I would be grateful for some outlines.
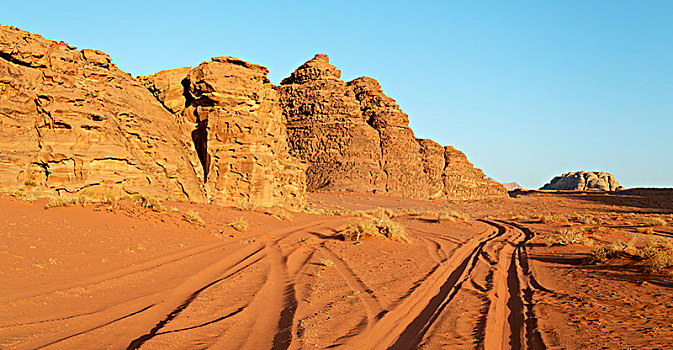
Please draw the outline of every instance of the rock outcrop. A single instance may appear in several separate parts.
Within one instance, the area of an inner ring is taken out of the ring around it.
[[[553,178],[549,183],[544,185],[540,190],[576,190],[585,191],[589,190],[604,191],[617,191],[625,189],[620,185],[612,174],[605,172],[595,172],[580,171],[576,172],[569,172],[557,177]]]
[[[110,57],[99,51],[85,49],[81,51],[62,42],[55,42],[12,27],[0,26],[0,186],[32,184],[49,192],[72,193],[85,189],[91,192],[150,193],[165,197],[203,201],[204,195],[193,166],[197,161],[190,156],[189,143],[182,137],[181,128],[174,119],[138,81],[112,64]]]
[[[481,170],[475,169],[462,153],[450,147],[445,148],[430,140],[417,140],[408,125],[408,117],[393,100],[382,92],[380,84],[372,78],[362,77],[346,83],[341,80],[341,72],[329,63],[328,56],[316,55],[281,82],[279,88],[282,107],[287,120],[288,140],[293,155],[307,162],[309,166],[307,174],[308,190],[338,190],[365,191],[421,199],[476,199],[505,196],[508,192],[500,185],[486,180]]]
[[[136,78],[118,69],[107,55],[99,51],[83,50],[10,27],[0,26],[0,186],[31,185],[42,191],[63,194],[81,192],[125,194],[143,193],[168,198],[246,207],[302,207],[306,191],[338,190],[370,192],[425,199],[474,199],[505,196],[507,191],[499,184],[488,181],[462,154],[451,147],[443,147],[430,140],[417,140],[409,126],[408,117],[391,98],[385,95],[376,79],[362,77],[347,83],[325,55],[317,55],[297,69],[276,88],[268,81],[266,68],[231,57],[217,57],[194,68],[184,67]]]
[[[31,184],[43,192],[74,193],[84,190],[95,193],[113,192],[117,195],[139,193],[152,194],[160,197],[247,207],[266,206],[301,207],[304,202],[305,183],[304,165],[289,156],[284,123],[276,91],[266,77],[266,68],[228,57],[214,59],[195,68],[179,68],[136,79],[118,69],[103,52],[82,50],[4,25],[0,29],[0,186]]]
[[[268,207],[277,206],[297,208],[304,204],[305,184],[305,165],[289,156],[285,126],[278,99],[278,93],[269,82],[267,68],[230,57],[214,57],[211,62],[203,63],[189,72],[184,84],[188,87],[187,106],[182,114],[194,116],[197,126],[192,135],[203,167],[206,189],[216,203],[242,207],[257,206]]]
[[[350,89],[340,78],[341,72],[331,65],[326,55],[316,55],[314,59],[307,62],[300,67],[289,77],[283,80],[279,88],[281,103],[287,124],[288,140],[292,155],[308,163],[307,176],[307,187],[308,191],[325,190],[344,190],[378,192],[385,192],[386,186],[385,175],[380,165],[382,157],[379,137],[377,131],[370,126],[361,112],[359,103]]]

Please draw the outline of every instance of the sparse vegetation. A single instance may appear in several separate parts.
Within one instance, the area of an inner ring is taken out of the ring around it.
[[[553,246],[575,244],[589,245],[593,244],[593,240],[586,236],[583,230],[579,229],[569,228],[562,228],[546,238],[545,240],[545,244],[550,247]]]
[[[601,262],[618,257],[622,254],[636,254],[637,250],[635,245],[635,241],[636,240],[632,239],[626,242],[624,241],[618,241],[608,244],[602,246],[593,250],[589,253],[589,257],[592,262]]]
[[[667,225],[667,221],[663,219],[658,217],[653,217],[655,218],[648,218],[641,224],[644,226],[648,227],[661,226],[665,226]]]
[[[36,184],[36,182],[32,180],[26,180],[24,184],[27,186],[35,186]]]
[[[358,241],[362,238],[371,237],[382,239],[388,239],[397,241],[408,242],[410,241],[407,235],[406,230],[403,226],[389,219],[382,219],[373,218],[369,219],[357,219],[351,222],[342,233],[345,240]]]
[[[248,222],[245,218],[241,217],[240,217],[235,220],[227,224],[227,226],[232,228],[237,231],[241,232],[247,230],[249,226]]]
[[[459,220],[468,221],[470,217],[465,214],[453,211],[446,211],[444,212],[439,212],[437,215],[439,223],[440,222],[448,221],[451,222],[456,222],[454,221]]]
[[[540,215],[538,219],[541,223],[567,223],[567,219],[564,217],[560,215],[550,214],[546,214],[548,215]]]
[[[621,256],[638,259],[644,261],[646,270],[650,272],[658,272],[673,267],[673,245],[670,241],[652,240],[647,241],[645,245],[639,248],[636,247],[635,238],[627,242],[619,241],[608,244],[591,251],[589,255],[590,261],[594,263],[603,262]]]
[[[73,197],[51,197],[49,201],[44,208],[65,207],[72,206],[78,204],[77,198]]]
[[[293,219],[294,215],[289,211],[285,209],[279,208],[271,208],[265,211],[266,216],[267,215],[273,216],[273,217],[283,221],[289,221]]]
[[[594,216],[588,215],[580,215],[575,217],[574,221],[575,221],[582,224],[589,225],[596,225],[601,223],[603,221],[599,218]]]
[[[137,205],[143,208],[149,209],[156,212],[163,211],[163,208],[158,197],[142,194],[137,194],[133,196],[133,198]]]
[[[330,267],[334,265],[334,262],[332,260],[328,259],[321,259],[320,262],[320,264],[326,267]]]
[[[192,224],[201,226],[205,226],[205,222],[204,221],[201,217],[199,213],[193,210],[190,210],[182,215],[184,220]]]

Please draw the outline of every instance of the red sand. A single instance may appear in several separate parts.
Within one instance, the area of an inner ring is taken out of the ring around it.
[[[589,229],[601,226],[593,235],[598,244],[635,236],[639,239],[673,236],[672,225],[656,227],[650,236],[633,230],[640,220],[655,214],[671,222],[673,210],[673,191],[641,190],[614,194],[590,193],[532,193],[516,198],[471,202],[431,202],[353,193],[312,193],[309,206],[326,209],[414,208],[420,210],[454,210],[469,214],[473,220],[437,223],[430,215],[403,215],[393,219],[407,227],[412,243],[366,240],[357,243],[340,240],[338,233],[352,218],[347,216],[322,216],[298,213],[288,222],[263,214],[205,205],[164,203],[165,208],[177,207],[179,211],[109,211],[102,207],[77,207],[44,209],[45,201],[28,204],[0,196],[0,266],[3,282],[0,286],[0,347],[11,349],[55,348],[172,349],[199,348],[232,349],[299,349],[332,347],[349,349],[576,348],[671,348],[673,344],[673,281],[668,273],[646,274],[638,263],[624,258],[598,265],[586,263],[586,253],[594,247],[575,245],[549,248],[542,244],[545,236],[569,223],[543,223],[525,217],[553,213],[570,217],[590,215],[603,217],[602,225],[574,224]],[[180,212],[197,210],[206,222],[205,228],[182,221]],[[251,228],[242,233],[225,225],[239,217],[247,218]]]

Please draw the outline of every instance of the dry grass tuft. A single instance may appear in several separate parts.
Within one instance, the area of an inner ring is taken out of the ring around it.
[[[655,232],[653,228],[649,227],[639,227],[635,229],[636,232],[646,234],[654,234]]]
[[[588,215],[580,215],[576,217],[575,217],[574,221],[575,221],[582,224],[589,225],[596,225],[601,223],[603,219],[594,216]]]
[[[245,231],[247,230],[249,226],[248,222],[245,218],[241,217],[240,217],[235,220],[227,224],[227,226],[232,228],[240,232]]]
[[[645,260],[649,271],[654,272],[658,272],[673,267],[673,243],[669,242],[663,242],[648,242],[644,247],[639,250],[638,255]]]
[[[265,215],[269,215],[277,219],[284,221],[291,221],[294,217],[294,215],[290,211],[280,208],[271,208],[265,211]]]
[[[468,215],[454,211],[447,211],[445,212],[439,212],[437,215],[439,223],[440,222],[446,222],[444,221],[454,222],[458,220],[468,221],[470,218]]]
[[[624,254],[637,254],[637,249],[635,245],[635,241],[636,240],[632,239],[626,242],[622,241],[617,241],[592,250],[589,254],[589,257],[592,262],[602,262],[607,260],[612,259]]]
[[[334,262],[332,260],[328,259],[321,259],[320,262],[320,264],[326,267],[330,267],[334,265]]]
[[[567,218],[564,217],[560,215],[550,214],[546,214],[548,215],[539,215],[538,220],[542,223],[567,223]]]
[[[593,244],[593,240],[586,236],[583,230],[579,229],[567,228],[562,228],[550,236],[545,239],[545,243],[548,247],[561,245],[563,246],[571,244],[591,245]]]
[[[644,226],[648,227],[661,226],[665,226],[667,225],[667,221],[661,218],[657,217],[653,218],[648,218],[641,224]]]
[[[380,219],[372,218],[370,219],[357,219],[349,223],[347,227],[342,233],[345,240],[357,241],[366,237],[372,237],[382,239],[387,239],[404,242],[408,242],[410,241],[407,235],[405,227],[389,219]]]
[[[189,211],[185,213],[184,212],[182,216],[184,220],[192,224],[201,226],[205,226],[205,222],[204,221],[201,217],[199,213],[193,210],[189,210]]]
[[[133,198],[138,206],[158,212],[164,210],[162,206],[158,197],[142,194],[137,194],[133,196]]]

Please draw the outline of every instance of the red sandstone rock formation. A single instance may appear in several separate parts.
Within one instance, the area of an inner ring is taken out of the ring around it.
[[[212,61],[203,63],[189,72],[185,84],[188,88],[188,105],[183,114],[195,116],[198,127],[192,134],[204,168],[206,189],[216,203],[238,206],[264,206],[302,207],[304,203],[305,185],[305,165],[290,157],[288,152],[286,131],[281,110],[278,101],[278,94],[268,80],[266,68],[231,57],[214,57]]]
[[[326,55],[317,55],[281,82],[279,89],[283,108],[287,119],[289,144],[293,155],[310,163],[307,174],[308,190],[345,190],[381,192],[404,197],[427,199],[441,198],[450,199],[475,199],[506,196],[507,192],[501,185],[486,180],[481,170],[474,168],[461,153],[449,147],[445,149],[431,140],[417,140],[408,125],[408,116],[400,110],[394,100],[384,94],[377,80],[365,77],[356,79],[346,84],[340,78],[341,72],[331,65]]]
[[[504,195],[506,191],[498,184],[485,180],[482,172],[471,165],[463,154],[450,147],[444,148],[429,140],[417,140],[408,125],[408,117],[391,98],[386,97],[376,79],[358,78],[346,84],[325,55],[318,55],[300,67],[276,89],[269,82],[266,68],[229,57],[218,57],[193,69],[186,67],[169,70],[136,79],[119,70],[103,52],[82,50],[10,27],[0,27],[0,186],[19,185],[30,182],[45,191],[74,193],[85,189],[92,192],[147,193],[191,201],[213,201],[224,205],[302,207],[306,185],[311,190],[345,190],[378,192],[415,198],[473,199]],[[306,161],[305,165],[292,158],[290,154]]]
[[[381,167],[381,148],[377,131],[370,127],[361,112],[359,103],[345,83],[340,78],[341,72],[331,65],[326,55],[316,55],[315,58],[305,63],[281,83],[279,89],[281,102],[287,122],[288,139],[292,155],[307,162],[309,166],[307,170],[307,187],[308,191],[325,190],[346,190],[384,192],[386,183],[385,175]]]
[[[118,69],[103,52],[84,49],[80,51],[62,42],[58,43],[12,27],[0,26],[0,184],[4,186],[33,182],[43,190],[74,193],[84,189],[94,192],[154,193],[161,196],[201,201],[204,195],[193,167],[195,161],[188,152],[189,143],[181,137],[180,129],[172,117],[142,85],[132,77]]]
[[[145,193],[191,201],[213,201],[221,204],[250,207],[269,206],[301,207],[305,200],[304,166],[288,155],[285,128],[276,92],[266,77],[267,69],[232,58],[217,58],[194,69],[179,68],[136,79],[119,70],[103,52],[82,50],[10,27],[0,27],[0,186],[21,185],[28,181],[40,190],[74,193],[85,189],[92,192]]]
[[[617,181],[614,175],[606,172],[595,172],[579,171],[577,172],[569,172],[556,177],[542,187],[541,190],[584,190],[607,191],[617,191],[625,189]]]

